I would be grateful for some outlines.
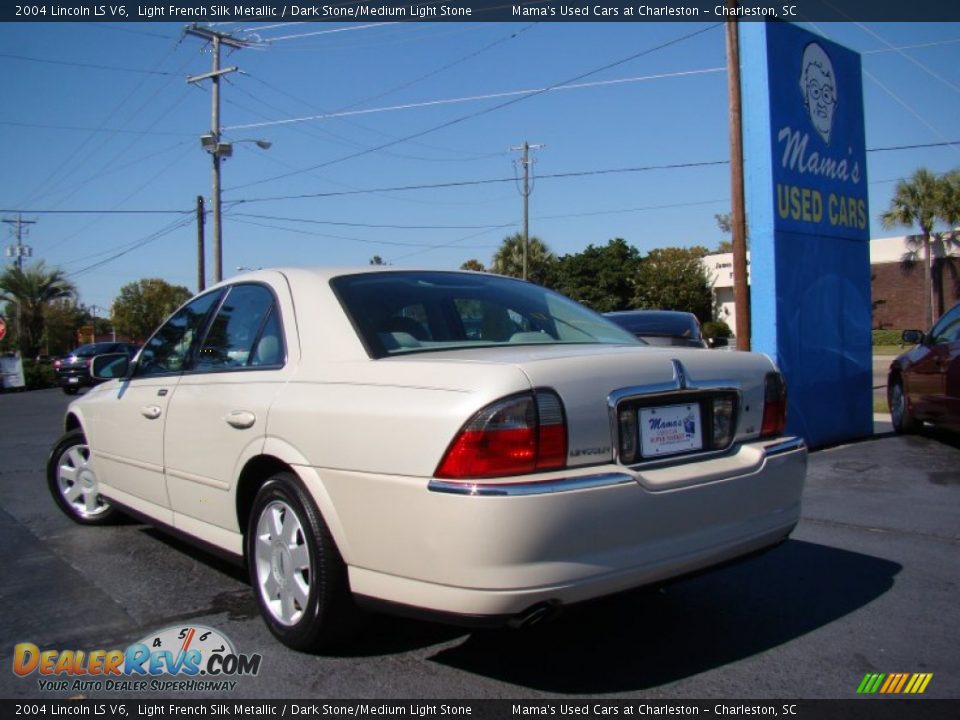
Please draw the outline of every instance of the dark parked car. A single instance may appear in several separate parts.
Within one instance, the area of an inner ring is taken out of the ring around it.
[[[675,346],[705,348],[709,347],[702,335],[699,321],[694,314],[680,311],[656,310],[632,310],[606,313],[605,316],[640,339],[651,345],[660,346]]]
[[[888,401],[895,430],[899,432],[912,432],[924,421],[960,432],[960,302],[940,318],[928,335],[916,330],[904,330],[902,337],[905,343],[916,343],[916,347],[896,358],[891,365],[888,377]]]
[[[125,353],[132,359],[139,349],[138,345],[125,342],[100,342],[82,345],[67,355],[53,362],[53,366],[56,373],[58,384],[66,394],[75,394],[81,387],[89,387],[101,381],[92,379],[90,373],[90,365],[94,356],[112,353]]]

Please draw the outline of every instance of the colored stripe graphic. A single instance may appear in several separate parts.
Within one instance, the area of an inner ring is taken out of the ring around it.
[[[857,689],[857,694],[923,694],[933,677],[933,673],[867,673],[863,678]]]
[[[886,675],[879,673],[867,673],[863,679],[857,691],[860,694],[872,694],[876,692]]]

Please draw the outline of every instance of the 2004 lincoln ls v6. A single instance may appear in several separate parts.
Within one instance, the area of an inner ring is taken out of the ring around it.
[[[330,647],[340,641],[357,605],[482,624],[530,622],[569,604],[688,573],[774,545],[786,538],[798,521],[807,450],[801,439],[783,436],[787,389],[774,364],[764,355],[642,346],[633,336],[569,299],[533,284],[482,273],[362,269],[355,271],[280,269],[249,273],[215,286],[178,309],[131,360],[124,354],[98,356],[92,365],[95,378],[113,378],[72,403],[48,466],[49,488],[60,507],[79,524],[102,525],[123,511],[246,561],[264,620],[281,642],[298,649]]]

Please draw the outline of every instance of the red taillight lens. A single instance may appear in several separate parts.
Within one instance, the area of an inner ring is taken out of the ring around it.
[[[526,394],[501,400],[477,412],[455,437],[436,471],[436,477],[452,479],[472,479],[511,476],[565,467],[567,448],[566,427],[560,398],[550,391],[538,391],[534,394]]]
[[[765,379],[764,400],[764,406],[761,429],[761,437],[781,436],[785,428],[787,407],[787,391],[785,382],[779,373],[773,372],[767,374]]]

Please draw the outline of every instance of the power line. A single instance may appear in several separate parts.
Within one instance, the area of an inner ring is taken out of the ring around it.
[[[29,123],[18,121],[0,120],[0,125],[20,127],[35,129],[45,129],[63,131],[78,131],[94,133],[127,134],[158,136],[164,136],[195,137],[195,133],[178,132],[157,130],[137,130],[122,128],[116,128],[80,126],[46,124],[42,123]]]
[[[551,86],[490,93],[478,95],[428,100],[383,107],[354,110],[345,109],[308,116],[229,126],[224,130],[246,130],[267,127],[288,125],[327,119],[340,119],[354,116],[466,103],[508,97],[513,97],[567,90],[582,89],[629,83],[724,72],[726,68],[720,67],[671,72],[585,83],[569,83]],[[517,101],[524,99],[520,97]]]
[[[82,68],[151,75],[168,76],[174,76],[174,73],[161,71],[95,64],[72,61],[46,59],[7,53],[0,53],[0,58],[5,58],[14,60],[56,65],[74,68]]]
[[[225,217],[239,223],[315,237],[321,237],[330,239],[351,241],[365,244],[427,249],[438,249],[446,246],[426,243],[408,243],[378,239],[374,240],[363,238],[315,232],[299,228],[290,228],[267,223],[263,223],[250,220],[235,220],[232,215]]]
[[[475,225],[419,225],[359,223],[355,222],[320,220],[245,213],[231,213],[229,217],[234,218],[240,217],[267,220],[295,222],[314,224],[377,229],[429,230],[464,230],[499,229],[516,226],[515,222],[497,224]]]
[[[541,90],[517,97],[487,108],[465,115],[386,143],[308,167],[301,170],[246,183],[229,189],[235,190],[281,179],[332,165],[369,154],[461,123],[502,109],[547,92],[553,87],[574,83],[591,76],[624,64],[700,35],[719,27],[723,23],[716,23],[648,48],[547,87]]]
[[[268,38],[263,38],[263,41],[269,43],[283,41],[300,38],[339,33],[366,30],[400,24],[397,20],[394,22],[372,23],[366,25],[342,27],[293,35]]]

